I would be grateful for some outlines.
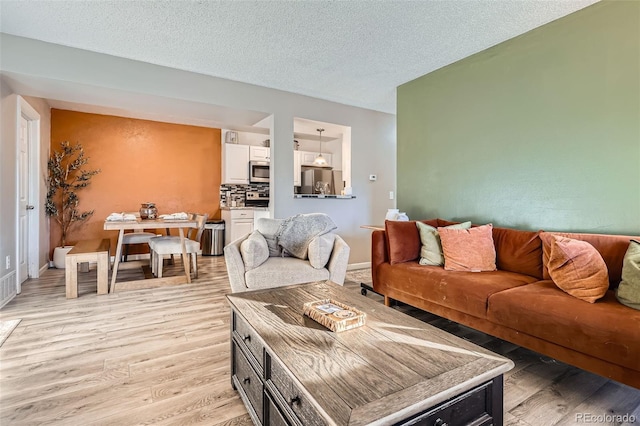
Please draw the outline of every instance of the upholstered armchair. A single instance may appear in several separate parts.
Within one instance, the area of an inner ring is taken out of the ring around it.
[[[224,254],[232,292],[240,292],[324,280],[330,280],[340,285],[344,283],[349,258],[350,248],[340,236],[334,233],[335,225],[326,215],[313,214],[309,215],[298,215],[285,219],[258,219],[256,230],[228,244],[224,249]],[[322,223],[310,227],[305,225],[305,221],[320,218]]]

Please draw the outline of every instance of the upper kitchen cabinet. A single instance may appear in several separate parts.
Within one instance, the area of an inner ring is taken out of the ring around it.
[[[222,143],[222,184],[249,184],[249,169],[248,165],[250,156],[250,146],[228,143]]]
[[[250,161],[265,161],[270,162],[270,148],[262,146],[250,146],[249,151],[249,157]]]
[[[318,156],[320,152],[300,151],[299,150],[301,158],[301,166],[314,166],[314,161]],[[333,167],[333,154],[326,152],[322,152],[322,156],[325,158],[328,167]],[[338,169],[342,169],[339,166]]]

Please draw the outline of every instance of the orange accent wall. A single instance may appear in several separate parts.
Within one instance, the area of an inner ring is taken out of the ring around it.
[[[103,231],[104,220],[112,212],[138,211],[142,202],[155,202],[160,214],[179,212],[208,213],[210,217],[220,218],[219,191],[221,180],[221,130],[208,128],[62,110],[51,109],[51,150],[59,150],[61,141],[80,142],[89,158],[87,169],[101,169],[101,173],[94,176],[90,185],[79,192],[81,211],[95,209],[94,215],[88,220],[70,231],[67,244],[72,244],[82,239],[111,237],[113,255],[117,236],[115,231]],[[60,243],[60,227],[51,219],[51,250]]]

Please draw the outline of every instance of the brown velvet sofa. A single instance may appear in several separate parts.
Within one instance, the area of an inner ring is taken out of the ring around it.
[[[614,291],[621,279],[622,262],[631,237],[627,236],[551,232],[555,234],[589,242],[599,251],[608,267],[610,287],[605,296],[592,304],[571,296],[560,289],[551,281],[542,260],[542,242],[538,232],[493,227],[497,272],[452,272],[438,266],[419,265],[421,242],[415,222],[387,221],[384,229],[372,232],[372,273],[374,290],[384,296],[387,305],[393,300],[397,300],[586,370],[640,389],[640,312],[617,302]],[[435,227],[458,223],[439,219],[422,221]]]

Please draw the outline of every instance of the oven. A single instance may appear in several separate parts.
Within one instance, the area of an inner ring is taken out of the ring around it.
[[[269,182],[270,170],[270,162],[255,161],[251,161],[249,164],[249,179],[250,183],[260,183]]]

